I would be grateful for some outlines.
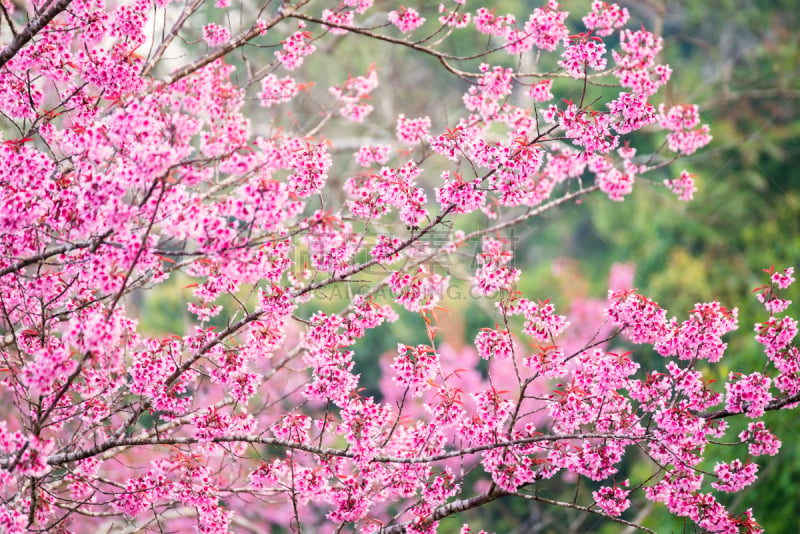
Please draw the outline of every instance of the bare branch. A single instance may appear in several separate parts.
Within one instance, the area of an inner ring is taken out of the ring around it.
[[[159,83],[153,84],[153,89],[159,89],[168,86],[237,49],[262,34],[263,29],[254,23],[252,27],[247,31],[232,39],[227,43],[212,51],[201,58],[169,75]],[[265,28],[269,29],[273,27],[281,21],[293,14],[296,10],[307,4],[311,0],[299,0],[297,4],[291,5],[284,3],[281,8],[269,20],[265,22]]]

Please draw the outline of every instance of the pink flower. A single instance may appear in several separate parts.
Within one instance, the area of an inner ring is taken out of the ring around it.
[[[605,68],[607,59],[604,57],[606,50],[605,45],[599,37],[593,37],[587,34],[580,34],[569,39],[568,43],[562,56],[564,59],[559,61],[559,65],[567,70],[570,75],[576,78],[580,78],[587,74],[589,68],[596,70],[601,70]]]
[[[507,32],[505,49],[511,54],[517,54],[529,50],[534,46],[547,51],[554,51],[558,45],[569,33],[565,23],[568,13],[560,10],[559,4],[554,0],[549,0],[546,7],[540,8],[535,8],[526,22],[522,30],[512,29]]]
[[[526,299],[520,299],[517,312],[525,316],[525,323],[523,332],[542,342],[547,342],[560,335],[569,324],[565,316],[555,315],[555,306],[549,302],[549,299],[543,302],[535,303]]]
[[[207,44],[212,47],[217,47],[229,41],[231,37],[231,33],[228,29],[213,23],[209,23],[203,27],[203,37]]]
[[[551,78],[537,83],[532,86],[528,94],[532,98],[539,102],[545,102],[555,98],[551,92],[553,80]]]
[[[506,330],[499,331],[499,330],[485,328],[480,330],[475,339],[475,345],[480,356],[484,359],[489,359],[493,357],[497,359],[507,359],[513,355],[513,342],[509,332]]]
[[[607,514],[615,517],[619,516],[630,507],[630,500],[627,498],[630,492],[622,489],[615,484],[613,487],[606,486],[597,491],[592,491],[592,496],[599,507]],[[623,487],[629,486],[627,480],[620,485]]]
[[[505,36],[515,23],[515,18],[513,14],[509,14],[504,16],[495,16],[494,11],[484,7],[479,7],[472,20],[475,25],[476,29],[482,33],[492,35],[501,36]]]
[[[354,11],[333,11],[329,9],[324,9],[322,15],[322,20],[343,26],[352,26],[354,21]],[[348,33],[348,30],[332,26],[327,26],[329,33],[336,35],[344,35]]]
[[[258,95],[261,106],[266,107],[270,107],[277,104],[288,102],[298,93],[299,89],[294,79],[288,76],[280,79],[273,74],[268,74],[261,82],[261,91]]]
[[[435,350],[430,347],[423,345],[412,347],[400,343],[397,347],[397,354],[391,367],[395,371],[394,381],[403,387],[409,388],[411,396],[421,396],[423,392],[430,388],[430,382],[435,377],[438,370],[439,357]]]
[[[372,112],[373,108],[371,105],[362,103],[378,85],[378,79],[377,72],[371,68],[367,75],[353,78],[348,78],[347,82],[341,87],[331,87],[329,91],[342,105],[340,112],[342,116],[354,122],[363,122],[364,118]]]
[[[370,167],[373,163],[384,164],[389,160],[390,150],[390,146],[384,144],[380,145],[364,145],[353,155],[359,165],[363,167]]]
[[[417,312],[434,309],[449,284],[449,276],[444,276],[430,271],[426,266],[418,268],[416,275],[404,274],[397,272],[391,274],[388,281],[391,291],[396,295],[395,300],[409,311]]]
[[[769,389],[771,384],[771,379],[757,372],[747,375],[731,372],[728,381],[725,385],[726,393],[726,409],[736,412],[744,412],[748,417],[753,418],[759,417],[763,414],[766,407],[772,399]]]
[[[765,455],[773,456],[777,454],[781,446],[781,441],[776,438],[769,430],[767,430],[763,421],[749,422],[747,429],[739,434],[739,439],[748,443],[748,451],[752,456]]]
[[[490,296],[499,291],[511,292],[514,285],[518,280],[521,272],[507,265],[513,259],[513,253],[506,248],[507,243],[501,240],[485,237],[482,242],[483,252],[477,256],[477,262],[480,266],[472,280],[474,290],[477,295]]]
[[[697,191],[694,181],[693,175],[684,170],[681,173],[680,178],[672,180],[665,180],[664,184],[677,195],[680,200],[687,201],[691,200],[693,198],[693,194]]]
[[[418,28],[425,22],[425,18],[420,16],[418,12],[414,9],[401,6],[399,10],[390,11],[388,14],[389,21],[404,33],[410,32]]]
[[[451,205],[455,205],[455,213],[469,213],[481,208],[485,203],[487,196],[486,192],[480,189],[480,180],[476,180],[471,182],[464,182],[460,175],[455,175],[451,176],[447,171],[445,174],[444,186],[436,189],[436,197],[442,207],[446,208]]]
[[[615,114],[617,118],[612,127],[620,134],[625,134],[640,129],[645,126],[652,123],[656,120],[655,112],[655,108],[647,102],[647,96],[644,94],[620,93],[618,99],[612,101],[607,105],[611,113]]]
[[[467,12],[459,12],[456,10],[449,10],[440,2],[438,10],[442,15],[439,16],[438,20],[441,25],[457,28],[464,28],[468,26],[471,19],[471,13]]]
[[[623,27],[628,20],[630,15],[627,8],[622,8],[616,4],[611,4],[598,0],[592,1],[592,11],[582,19],[587,29],[594,30],[595,34],[603,37],[608,36],[613,34],[614,30]]]
[[[757,477],[758,465],[751,463],[743,463],[738,458],[730,463],[718,463],[715,465],[714,472],[718,478],[718,481],[711,484],[711,486],[721,491],[729,493],[735,493],[740,491],[754,482]]]
[[[343,4],[346,6],[354,7],[358,14],[362,14],[366,12],[373,4],[373,0],[343,0]]]
[[[794,270],[793,266],[785,269],[781,272],[774,272],[770,277],[770,281],[775,284],[781,289],[786,289],[796,280],[793,276]]]
[[[301,66],[305,58],[314,52],[317,48],[311,42],[311,33],[302,29],[305,25],[302,21],[299,25],[300,29],[283,41],[283,46],[281,50],[275,52],[276,57],[287,70],[293,70]]]
[[[413,119],[407,119],[403,113],[398,116],[396,130],[397,138],[402,142],[413,144],[423,141],[427,138],[429,130],[431,126],[431,122],[429,117],[424,117]]]

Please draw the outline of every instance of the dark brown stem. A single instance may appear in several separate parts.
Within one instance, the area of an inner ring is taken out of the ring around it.
[[[782,409],[786,406],[800,402],[800,393],[796,393],[796,394],[786,397],[776,399],[768,403],[764,409],[766,411],[773,411]],[[699,413],[696,416],[709,420],[720,419],[742,414],[743,412],[724,409],[716,411]]]
[[[72,0],[59,0],[40,15],[36,17],[13,39],[11,43],[0,52],[0,67],[4,66],[10,60],[38,33],[55,17],[60,13],[65,10]]]
[[[500,498],[511,494],[499,489],[495,488],[485,493],[468,499],[457,500],[438,507],[430,514],[429,519],[431,522],[436,521],[461,512],[482,506]],[[406,527],[412,524],[412,522],[406,522],[401,524],[391,525],[383,528],[378,532],[381,534],[401,534],[406,532]]]
[[[28,266],[58,255],[72,251],[87,248],[97,249],[104,239],[111,235],[112,231],[108,231],[93,240],[69,244],[54,248],[22,260],[0,270],[0,277],[4,276],[11,273],[16,272]]]

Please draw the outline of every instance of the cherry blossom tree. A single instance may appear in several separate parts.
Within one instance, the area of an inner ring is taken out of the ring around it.
[[[766,411],[793,408],[800,399],[796,320],[784,315],[793,269],[769,269],[765,283],[754,292],[767,311],[755,330],[765,358],[758,369],[731,372],[725,384],[712,383],[701,371],[725,361],[725,335],[737,328],[737,309],[703,302],[678,318],[632,288],[615,283],[594,324],[572,327],[547,296],[523,294],[510,230],[591,194],[622,202],[636,185],[647,182],[689,201],[696,187],[688,171],[663,181],[662,172],[711,141],[695,105],[658,100],[672,70],[658,61],[663,39],[643,27],[629,30],[627,9],[597,1],[572,15],[552,0],[520,18],[460,0],[412,7],[370,0],[253,2],[49,0],[25,4],[2,0],[0,210],[0,396],[0,528],[5,532],[247,531],[433,533],[441,521],[505,497],[589,513],[648,532],[635,507],[650,500],[707,532],[760,532],[751,510],[728,510],[719,496],[745,490],[758,476],[757,456],[777,454],[781,444],[762,420]],[[381,62],[335,80],[317,76],[328,61],[349,66],[348,42],[364,54],[399,50],[464,89],[458,101],[387,99]],[[152,334],[139,327],[137,302],[177,281],[189,296],[186,331]],[[440,317],[454,293],[486,302],[485,326],[461,353],[441,342]],[[364,354],[363,339],[403,316],[423,320],[423,341],[399,338],[391,355]],[[365,384],[355,367],[357,357],[383,369],[379,384]],[[739,460],[716,463],[707,450],[720,442],[738,450]],[[573,500],[555,500],[546,489],[567,479],[575,488]],[[643,369],[636,357],[647,350],[663,357],[663,367]],[[633,456],[647,467],[647,477],[631,475],[623,462]],[[730,432],[728,419],[747,419],[747,431]],[[658,139],[654,152],[635,148],[644,137]]]

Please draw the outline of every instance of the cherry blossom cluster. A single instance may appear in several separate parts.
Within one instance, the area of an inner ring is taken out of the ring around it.
[[[296,69],[302,65],[306,57],[316,51],[316,46],[310,43],[311,33],[304,30],[305,24],[301,21],[299,25],[300,29],[282,42],[283,46],[281,50],[275,52],[276,57],[287,71],[291,71]]]
[[[513,342],[509,333],[507,330],[499,330],[485,328],[480,331],[476,337],[475,342],[476,349],[483,359],[488,359],[491,357],[502,359],[506,359],[513,355]]]
[[[677,179],[668,179],[663,182],[671,191],[677,195],[680,200],[687,201],[692,200],[694,194],[697,190],[693,175],[684,170]]]
[[[503,15],[495,15],[495,9],[491,10],[485,7],[481,7],[476,10],[472,20],[477,30],[481,33],[498,36],[505,36],[510,29],[512,29],[516,22],[515,16],[511,14]]]
[[[387,145],[373,145],[375,146],[362,145],[354,155],[355,158],[358,164],[363,167],[370,167],[373,163],[384,164],[389,160],[390,147]]]
[[[341,115],[354,122],[362,122],[364,119],[373,109],[372,105],[360,103],[363,100],[369,98],[369,94],[378,86],[378,79],[377,72],[372,68],[367,75],[348,79],[342,87],[331,87],[329,91],[343,106],[340,110]]]
[[[349,26],[353,24],[355,12],[350,10],[338,10],[336,11],[328,9],[322,11],[322,19],[328,22],[342,26]],[[329,26],[328,30],[331,34],[338,35],[344,35],[348,33],[348,30],[335,26]]]
[[[482,251],[476,258],[477,263],[481,266],[477,271],[473,279],[473,285],[477,294],[489,296],[498,291],[512,292],[521,272],[509,265],[513,258],[513,252],[505,247],[508,245],[501,240],[485,237],[482,244]]]
[[[628,498],[629,492],[615,485],[603,487],[599,490],[592,493],[594,499],[598,506],[606,513],[613,516],[619,516],[623,512],[630,507],[630,501]],[[628,481],[626,480],[621,485],[623,488],[628,486]]]
[[[409,311],[416,312],[433,309],[442,297],[449,284],[450,277],[442,275],[423,265],[417,269],[415,274],[395,272],[389,277],[388,285],[395,296],[395,301]]]
[[[699,124],[699,116],[697,106],[689,106],[677,105],[667,110],[663,104],[659,108],[658,121],[663,128],[672,132],[666,137],[670,150],[677,153],[687,155],[691,154],[711,141],[708,125],[703,125],[698,128],[694,128]]]
[[[613,51],[612,55],[617,65],[617,76],[624,87],[629,87],[649,95],[653,93],[661,84],[653,83],[649,75],[649,69],[655,68],[655,58],[663,47],[663,39],[656,35],[643,29],[635,31],[623,29],[620,34],[621,40],[620,44],[621,52]]]
[[[258,96],[262,106],[266,107],[270,107],[277,104],[288,102],[298,93],[299,88],[295,81],[292,77],[288,76],[281,79],[274,74],[270,74],[261,81],[261,91]]]
[[[468,93],[464,95],[464,103],[467,110],[479,112],[484,120],[490,120],[498,114],[501,108],[500,100],[512,93],[512,69],[497,66],[489,72],[489,64],[482,64],[479,69],[485,73],[480,79],[478,85],[470,88]]]
[[[449,172],[445,172],[443,177],[444,179],[444,185],[436,190],[436,197],[441,206],[445,206],[455,205],[455,213],[469,213],[482,208],[485,204],[487,196],[486,191],[480,190],[481,181],[477,179],[470,182],[465,182],[462,176],[457,174],[453,175]]]
[[[228,29],[213,23],[203,26],[203,37],[206,43],[211,47],[217,47],[227,42],[231,38],[231,34]]]
[[[388,12],[388,20],[401,31],[405,33],[411,32],[421,26],[425,22],[425,18],[421,16],[418,11],[413,8],[409,8],[401,6],[399,10]]]
[[[438,22],[443,26],[447,26],[457,28],[464,28],[468,26],[471,20],[472,14],[469,12],[460,12],[456,9],[452,10],[447,9],[443,2],[439,4],[438,12],[441,14],[438,18]],[[455,0],[454,1],[456,3],[460,3]]]
[[[569,33],[565,24],[568,12],[560,10],[560,6],[556,0],[549,0],[543,8],[535,8],[522,28],[510,28],[506,33],[506,50],[511,54],[516,54],[530,50],[534,47],[550,52],[555,51],[559,44]]]
[[[555,98],[551,91],[552,87],[552,79],[535,83],[531,88],[529,92],[530,97],[539,102],[546,102]]]
[[[605,68],[607,60],[604,56],[606,51],[605,45],[599,37],[593,37],[588,34],[582,34],[568,38],[569,44],[567,45],[563,54],[564,59],[558,63],[562,67],[573,77],[580,78],[587,74],[588,69],[601,70]]]
[[[423,140],[428,136],[428,132],[431,127],[431,121],[429,117],[422,117],[413,119],[407,118],[404,114],[400,114],[397,119],[396,135],[399,140],[405,143],[414,144]]]
[[[399,344],[397,350],[397,355],[392,366],[396,374],[395,379],[402,386],[407,387],[413,396],[418,396],[430,386],[429,382],[433,379],[437,372],[438,356],[433,348],[423,345],[412,347]]]
[[[757,295],[758,300],[764,305],[767,310],[773,314],[780,313],[787,309],[791,302],[790,300],[779,298],[776,292],[787,288],[795,281],[794,274],[794,268],[790,267],[776,272],[773,265],[769,270],[765,270],[770,276],[769,282],[754,290]]]
[[[617,5],[596,0],[592,2],[592,10],[582,20],[587,29],[593,30],[595,34],[601,37],[605,37],[613,34],[615,30],[622,28],[626,24],[630,17],[628,9]]]
[[[656,121],[655,108],[648,101],[645,94],[620,93],[619,97],[608,104],[609,111],[620,118],[613,124],[613,128],[620,134],[630,133]]]

